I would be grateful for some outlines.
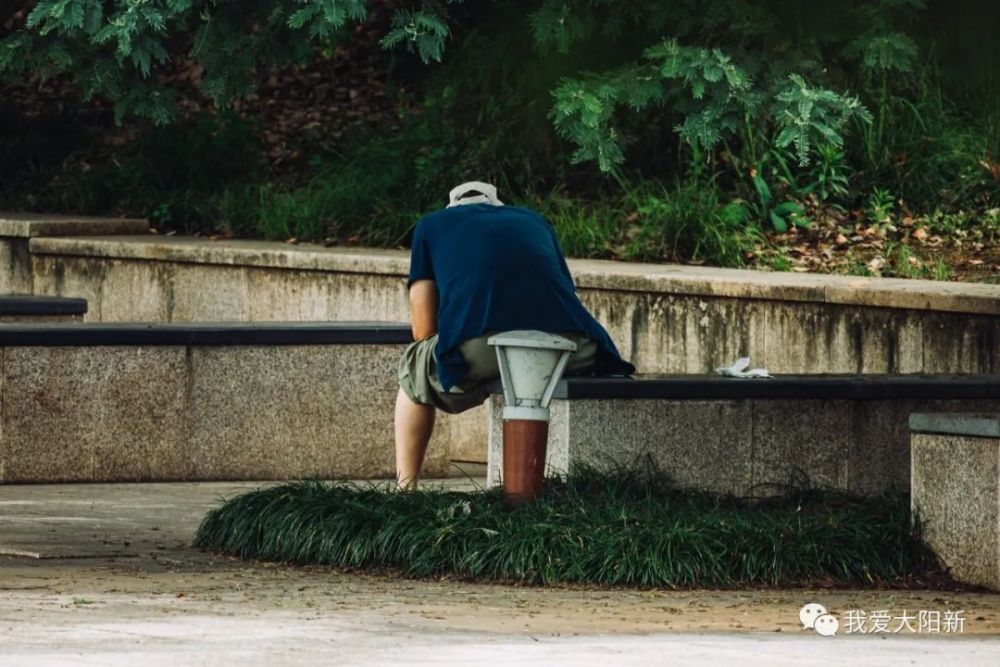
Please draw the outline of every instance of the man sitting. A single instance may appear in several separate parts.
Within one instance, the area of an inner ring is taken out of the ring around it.
[[[483,404],[499,374],[495,349],[487,344],[488,337],[497,332],[520,329],[533,329],[562,335],[578,344],[565,373],[633,374],[635,368],[623,360],[604,328],[590,315],[581,303],[551,224],[531,209],[501,204],[492,185],[474,182],[452,189],[449,206],[421,218],[414,231],[408,283],[414,342],[406,348],[399,363],[395,423],[397,487],[415,488],[434,423],[436,409],[455,414]]]

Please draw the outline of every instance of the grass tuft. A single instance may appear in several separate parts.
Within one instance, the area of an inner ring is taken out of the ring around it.
[[[911,525],[908,496],[898,492],[865,499],[834,491],[798,489],[757,501],[677,489],[661,476],[624,472],[608,475],[582,469],[563,479],[550,480],[540,500],[514,510],[505,508],[498,490],[463,492],[424,490],[401,493],[348,483],[305,481],[256,490],[230,499],[207,515],[197,532],[196,547],[243,558],[359,569],[392,569],[413,577],[449,575],[469,579],[538,584],[587,583],[611,586],[660,587],[809,584],[819,582],[858,585],[880,585],[938,571],[937,559],[920,539],[919,524]]]

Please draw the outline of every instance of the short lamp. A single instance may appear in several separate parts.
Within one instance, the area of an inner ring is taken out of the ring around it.
[[[536,498],[540,492],[543,484],[551,399],[571,355],[578,348],[575,343],[559,335],[533,330],[516,330],[501,333],[490,337],[488,343],[496,348],[505,402],[503,411],[502,480],[503,495],[509,505],[518,505]]]

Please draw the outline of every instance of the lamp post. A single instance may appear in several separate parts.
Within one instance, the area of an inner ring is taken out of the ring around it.
[[[496,348],[505,402],[502,418],[503,422],[502,486],[504,498],[509,505],[515,506],[534,499],[540,492],[543,484],[551,398],[571,355],[577,348],[575,343],[558,335],[534,330],[518,330],[501,333],[490,337],[488,343]]]

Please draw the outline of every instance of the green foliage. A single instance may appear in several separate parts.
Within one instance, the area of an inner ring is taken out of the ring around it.
[[[883,188],[875,188],[870,195],[867,200],[864,212],[867,219],[872,222],[878,224],[889,223],[895,206],[894,196],[891,191]]]
[[[445,41],[449,33],[445,19],[440,14],[426,11],[415,11],[401,10],[394,15],[392,21],[392,30],[380,41],[385,48],[391,48],[403,44],[412,51],[416,52],[424,62],[437,61],[441,60]]]
[[[779,133],[774,143],[778,149],[794,145],[801,166],[806,166],[809,162],[810,151],[817,145],[829,145],[838,149],[843,146],[844,141],[841,133],[850,119],[857,117],[866,123],[871,121],[871,116],[856,98],[850,98],[832,91],[810,87],[800,75],[789,75],[789,85],[776,94],[773,114]]]
[[[780,2],[762,2],[749,17],[734,3],[705,1],[674,6],[674,34],[646,49],[641,61],[622,68],[564,81],[554,92],[553,118],[560,133],[579,147],[576,160],[595,160],[603,171],[612,171],[625,162],[624,146],[632,139],[619,128],[622,111],[667,113],[677,119],[675,129],[697,158],[723,142],[740,142],[753,163],[755,143],[773,134],[771,145],[778,148],[794,146],[800,166],[807,165],[816,146],[825,145],[841,148],[851,120],[869,123],[872,118],[857,97],[838,92],[824,84],[808,82],[810,78],[834,80],[813,60],[820,50],[832,46],[861,59],[860,68],[873,72],[908,66],[912,42],[897,33],[880,33],[873,25],[889,31],[891,23],[884,15],[899,11],[898,3],[881,3],[876,22],[872,7],[849,7],[844,14],[850,24],[865,25],[867,36],[824,30],[827,26],[807,26],[808,32],[793,43],[782,34],[781,25],[788,20],[787,8]],[[711,20],[711,42],[732,44],[730,48],[697,43],[706,39],[704,29]],[[648,14],[659,16],[659,10],[639,2]],[[591,7],[604,3],[579,3]],[[778,39],[762,40],[764,34]],[[748,41],[759,48],[751,51]]]
[[[799,3],[788,0],[635,0],[517,0],[501,3],[334,0],[219,2],[184,0],[38,0],[0,41],[0,80],[26,88],[52,76],[73,84],[84,99],[111,103],[118,123],[147,118],[163,128],[132,122],[135,141],[100,152],[103,103],[86,108],[93,124],[55,115],[51,126],[8,114],[0,127],[0,205],[8,208],[148,216],[163,230],[391,245],[404,244],[414,221],[456,183],[474,177],[496,182],[509,201],[538,206],[553,222],[569,255],[620,259],[690,261],[739,266],[766,229],[781,232],[840,217],[862,209],[865,222],[930,214],[952,233],[986,244],[998,235],[989,222],[1000,192],[995,173],[1000,151],[1000,95],[987,38],[996,9],[977,7],[977,18],[959,19],[972,0],[848,0],[836,3]],[[348,132],[343,139],[302,140],[300,164],[272,174],[254,137],[267,130],[219,112],[285,65],[335,58],[364,32],[364,43],[394,50],[384,61],[402,122],[399,131]],[[174,67],[199,64],[197,83],[213,108],[194,116],[176,105]],[[935,30],[963,19],[963,30]]]
[[[549,585],[571,582],[633,587],[805,584],[821,580],[856,585],[879,585],[936,571],[936,559],[920,539],[919,525],[912,527],[908,497],[897,493],[864,500],[831,490],[794,488],[769,499],[753,501],[677,489],[660,475],[622,471],[611,475],[579,470],[566,479],[550,481],[540,499],[511,511],[505,508],[497,491],[458,492],[420,491],[400,493],[344,483],[303,482],[274,486],[234,497],[206,516],[197,533],[196,546],[245,558],[352,568],[392,568],[412,577],[443,576]]]
[[[98,97],[113,101],[118,122],[133,115],[163,125],[176,119],[175,92],[156,81],[156,72],[186,56],[204,67],[202,91],[217,107],[227,107],[233,100],[254,91],[258,79],[254,72],[318,56],[329,44],[348,38],[350,26],[368,19],[370,9],[368,0],[289,0],[230,3],[187,0],[39,0],[30,11],[23,27],[0,39],[0,78],[16,84],[63,74],[70,75],[87,100]],[[387,46],[405,45],[414,49],[425,62],[439,60],[449,32],[441,3],[426,0],[419,9],[398,6],[392,18],[392,29],[383,40]]]
[[[648,182],[627,188],[622,196],[609,196],[598,202],[586,202],[555,195],[540,203],[539,209],[553,225],[564,251],[568,256],[623,259],[633,261],[674,261],[708,263],[715,265],[737,267],[744,265],[746,253],[762,240],[758,227],[748,216],[746,208],[739,202],[726,202],[723,193],[714,183],[689,179],[668,187],[658,182]]]
[[[622,234],[627,215],[624,204],[618,201],[587,202],[554,194],[539,206],[542,213],[552,224],[565,254],[570,257],[605,258],[616,256],[616,247]]]
[[[772,192],[771,188],[761,173],[753,173],[751,178],[756,198],[749,201],[746,205],[749,212],[752,217],[763,224],[769,224],[779,233],[787,232],[791,224],[802,227],[807,227],[811,222],[803,216],[804,208],[800,203],[789,200],[779,201]]]
[[[799,191],[803,194],[815,194],[822,201],[845,198],[849,193],[848,167],[845,153],[833,145],[827,144],[821,144],[817,150],[817,160],[806,176],[806,185]]]
[[[646,51],[645,56],[657,66],[659,75],[668,80],[679,80],[695,107],[686,113],[683,122],[677,126],[677,131],[699,154],[711,149],[737,128],[741,117],[752,113],[760,103],[760,96],[753,91],[752,79],[746,71],[733,63],[730,57],[717,48],[712,49],[681,47],[676,40],[672,39]],[[643,105],[631,104],[633,108],[639,109]]]
[[[744,265],[744,255],[760,237],[757,226],[749,220],[745,208],[738,203],[725,203],[719,190],[714,184],[692,180],[680,183],[672,189],[652,184],[629,193],[628,200],[634,204],[637,217],[636,234],[626,243],[624,254],[625,259],[661,261],[665,260],[708,261],[716,265],[736,267]]]

